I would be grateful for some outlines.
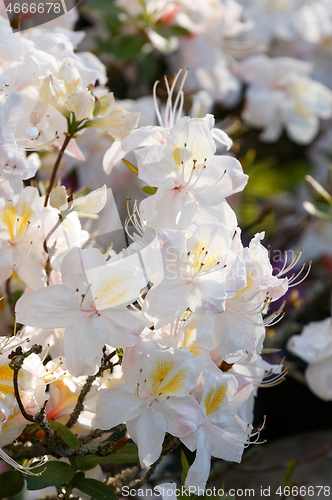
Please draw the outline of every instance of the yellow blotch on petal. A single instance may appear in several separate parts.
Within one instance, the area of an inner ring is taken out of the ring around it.
[[[11,413],[8,417],[5,423],[2,425],[1,432],[3,433],[12,425],[9,425],[10,421],[14,419],[16,416],[20,414],[20,410],[19,410],[18,406],[14,408],[13,409]]]
[[[179,143],[176,143],[171,145],[171,154],[175,164],[178,168],[181,173],[182,168],[182,164],[181,163],[182,159],[182,155],[180,145]]]
[[[123,289],[117,293],[117,291],[121,286],[121,289],[127,280],[128,282],[128,277],[119,275],[109,278],[105,278],[102,282],[98,284],[98,287],[96,291],[96,296],[95,300],[97,309],[98,309],[98,305],[102,305],[103,308],[110,307],[114,307],[123,304],[130,290],[130,287]]]
[[[12,241],[19,237],[24,236],[28,228],[28,225],[34,213],[30,206],[25,202],[22,208],[21,213],[18,212],[18,206],[14,206],[10,203],[5,206],[2,211],[0,215],[2,221],[7,228]]]
[[[236,293],[233,298],[238,298],[245,292],[250,289],[254,286],[254,280],[250,275],[248,276],[247,277],[247,285],[242,289],[236,292]]]
[[[196,332],[196,328],[192,326],[190,326],[186,328],[185,332],[185,336],[182,347],[186,349],[188,349],[191,343],[191,340],[193,336],[194,332]]]
[[[190,252],[188,258],[193,264],[195,272],[207,269],[217,264],[219,255],[221,254],[223,250],[222,247],[214,248],[212,252],[209,246],[210,246],[213,238],[210,238],[205,240],[201,239],[196,243],[194,250]]]
[[[7,204],[3,209],[0,216],[3,223],[7,228],[11,239],[14,240],[15,236],[16,220],[16,207],[10,204]]]
[[[190,353],[196,357],[201,356],[199,355],[204,354],[205,350],[203,348],[199,347],[194,344],[192,344],[188,349]]]
[[[205,404],[206,414],[207,416],[219,410],[228,392],[226,384],[221,384],[216,388],[213,386],[210,391],[207,395],[205,399]]]
[[[175,366],[175,362],[172,360],[158,360],[155,364],[151,371],[152,382],[153,386],[153,394],[175,394],[184,389],[187,380],[186,373],[186,368],[181,369],[176,372],[164,386],[163,383],[169,376],[171,372]]]
[[[5,395],[15,395],[14,391],[13,378],[14,372],[9,366],[9,364],[2,364],[4,365],[0,365],[0,391]]]

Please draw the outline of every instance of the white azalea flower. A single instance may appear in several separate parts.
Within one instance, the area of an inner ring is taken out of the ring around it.
[[[122,366],[124,383],[107,390],[101,390],[97,407],[96,428],[108,429],[125,421],[130,435],[138,446],[141,467],[150,467],[159,457],[166,432],[178,437],[182,437],[196,430],[203,422],[202,414],[196,401],[188,392],[194,387],[198,376],[198,371],[188,351],[171,348],[162,350],[155,341],[146,339],[140,341],[137,346],[125,350]]]
[[[267,249],[262,246],[261,241],[264,237],[264,233],[257,233],[250,243],[248,248],[244,248],[238,253],[245,263],[246,285],[231,297],[226,299],[225,310],[221,314],[201,317],[198,326],[198,336],[196,340],[197,345],[212,350],[216,344],[221,358],[228,363],[234,363],[246,358],[248,353],[261,353],[265,336],[265,324],[262,313],[266,312],[269,303],[279,298],[286,293],[288,286],[288,278],[279,278],[273,275],[273,269],[269,260]],[[277,313],[267,320],[267,325],[281,318]],[[214,341],[211,334],[214,325]]]
[[[332,381],[332,318],[330,317],[322,321],[312,322],[305,326],[301,334],[292,336],[287,343],[287,349],[293,354],[305,360],[308,364],[305,373],[305,377],[309,387],[313,393],[322,399],[328,401],[332,400],[331,379]]]
[[[12,90],[7,90],[5,95],[0,95],[0,184],[7,180],[15,191],[22,189],[22,181],[33,177],[40,165],[39,157],[35,154],[31,155],[26,159],[25,153],[21,146],[30,141],[29,132],[34,135],[38,131],[29,127],[17,136],[16,131],[18,125],[24,113],[24,96],[21,94]]]
[[[206,369],[203,376],[194,392],[205,417],[205,421],[197,431],[180,439],[192,451],[196,450],[196,458],[188,472],[185,483],[186,488],[195,487],[204,489],[210,472],[211,456],[229,461],[240,462],[245,448],[249,440],[252,427],[235,414],[249,394],[246,392],[236,399],[238,384],[234,376],[224,373],[216,368]]]
[[[224,311],[226,298],[233,296],[237,290],[245,287],[245,265],[243,260],[231,251],[233,233],[223,223],[206,223],[191,231],[163,231],[158,234],[161,241],[161,250],[164,261],[164,277],[160,283],[153,286],[144,300],[143,311],[153,321],[158,329],[185,312],[188,308],[197,314],[216,314]]]
[[[78,248],[72,248],[64,258],[61,267],[62,285],[52,285],[32,293],[23,295],[16,304],[16,316],[17,322],[41,328],[60,328],[65,327],[64,338],[65,356],[68,369],[72,376],[88,375],[96,373],[99,365],[103,347],[105,343],[113,346],[120,347],[135,345],[138,340],[138,336],[144,327],[144,322],[125,307],[135,300],[146,283],[138,258],[134,256],[108,265],[100,252],[96,248],[83,251]]]
[[[15,396],[13,380],[14,371],[10,367],[7,355],[0,352],[0,457],[5,461],[17,469],[23,471],[30,468],[19,465],[1,449],[4,446],[11,443],[22,433],[28,422],[21,413]],[[28,414],[32,415],[36,415],[48,397],[45,393],[46,385],[44,381],[39,378],[39,368],[41,361],[38,355],[31,354],[24,362],[18,374],[18,385],[20,397],[23,405]]]
[[[284,57],[270,58],[264,55],[258,55],[246,59],[239,64],[238,73],[249,85],[246,92],[246,105],[242,116],[251,126],[264,128],[260,139],[269,142],[274,142],[279,139],[284,126],[292,140],[301,144],[309,144],[319,131],[319,119],[326,119],[332,117],[332,92],[324,85],[311,79],[309,75],[312,71],[312,65],[305,61]]]
[[[163,483],[154,487],[154,490],[159,492],[162,497],[163,500],[177,500],[176,491],[178,488],[176,483]]]
[[[48,213],[48,209],[44,209],[42,200],[36,188],[28,186],[22,190],[21,195],[15,195],[13,202],[5,204],[0,213],[0,282],[4,281],[10,277],[14,271],[22,281],[32,289],[40,288],[46,284],[46,275],[44,268],[46,261],[46,254],[43,248],[43,241],[45,236],[42,227],[42,222]]]
[[[103,161],[104,170],[108,174],[112,171],[113,167],[130,152],[144,147],[157,145],[165,145],[167,137],[171,130],[183,117],[183,110],[184,96],[183,87],[187,78],[188,70],[184,73],[181,81],[180,76],[182,72],[182,67],[174,77],[172,84],[169,85],[166,76],[165,81],[168,97],[162,113],[159,108],[157,96],[157,86],[160,81],[156,81],[153,90],[153,99],[155,111],[159,126],[146,124],[131,132],[121,141],[116,140],[105,154]],[[226,133],[214,126],[214,119],[212,115],[207,115],[205,118],[207,124],[211,130],[212,137],[216,143],[224,149],[230,149],[233,143]],[[179,87],[175,98],[175,89],[180,80]],[[142,105],[146,114],[147,113],[145,100]]]
[[[158,188],[157,193],[140,202],[140,214],[150,227],[157,229],[165,228],[174,229],[182,229],[189,226],[192,221],[201,222],[214,220],[226,222],[222,216],[226,213],[236,227],[236,219],[232,216],[232,212],[225,201],[225,197],[242,190],[247,182],[247,176],[243,173],[241,165],[236,159],[226,156],[214,156],[216,148],[211,131],[214,121],[212,115],[208,115],[203,119],[191,119],[187,117],[180,120],[171,130],[166,140],[166,144],[145,147],[135,152],[138,163],[139,177],[150,185]]]

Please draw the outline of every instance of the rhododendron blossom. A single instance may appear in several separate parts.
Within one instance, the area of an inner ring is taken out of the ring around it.
[[[255,398],[259,396],[258,388],[280,384],[287,372],[282,359],[286,337],[298,331],[307,296],[317,294],[317,286],[289,295],[290,323],[278,338],[278,331],[265,332],[284,316],[282,299],[295,282],[302,283],[310,270],[297,269],[302,249],[279,265],[272,254],[277,246],[283,254],[310,221],[307,212],[297,219],[292,211],[306,191],[296,185],[310,168],[303,145],[310,143],[332,116],[332,90],[322,82],[320,63],[328,53],[328,41],[332,39],[332,3],[328,0],[298,1],[184,0],[117,0],[100,15],[101,1],[60,15],[45,25],[24,29],[31,12],[23,18],[14,10],[13,31],[0,1],[0,323],[0,458],[28,476],[21,480],[28,490],[42,490],[47,483],[56,488],[57,499],[124,497],[120,487],[147,483],[164,457],[181,445],[181,472],[158,471],[162,497],[179,498],[174,480],[202,495],[209,479],[212,458],[239,463],[246,448],[259,440],[265,420],[255,406],[258,430],[253,430]],[[309,387],[323,399],[331,400],[331,317],[323,322],[311,323],[288,342],[288,349],[309,363],[305,375]],[[332,218],[330,189],[311,182],[317,196],[303,205],[329,222]],[[84,46],[94,50],[94,31],[98,32],[100,61],[95,54],[78,50],[85,33],[73,30],[77,19],[88,33]],[[328,173],[328,162],[325,156],[324,173],[314,172],[321,183]],[[177,70],[172,79],[159,74],[162,68]],[[18,471],[8,471],[0,480],[0,486]],[[16,484],[7,496],[23,495]],[[260,140],[277,143],[263,148]],[[324,273],[332,263],[323,259]],[[279,139],[284,128],[289,137]],[[323,76],[329,82],[330,68]]]
[[[107,429],[125,421],[130,435],[138,445],[141,465],[147,467],[156,461],[160,454],[164,437],[166,432],[179,437],[184,436],[196,430],[203,420],[199,407],[194,398],[189,393],[194,386],[199,374],[196,366],[188,352],[178,349],[162,350],[154,340],[143,340],[135,347],[125,349],[123,364],[124,383],[107,390],[101,391],[97,409],[96,426]]]
[[[102,348],[105,343],[114,346],[124,347],[136,344],[138,340],[138,336],[144,327],[143,321],[124,307],[137,298],[145,283],[144,275],[134,258],[128,258],[120,264],[107,265],[103,256],[97,249],[83,250],[73,248],[66,256],[62,262],[61,269],[62,284],[56,284],[21,297],[16,306],[16,314],[17,320],[28,325],[44,328],[58,328],[65,327],[65,352],[68,369],[73,376],[79,376],[83,374],[93,374],[97,371]]]

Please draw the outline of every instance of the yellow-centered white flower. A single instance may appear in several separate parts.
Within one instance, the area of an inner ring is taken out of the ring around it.
[[[146,280],[137,256],[135,255],[108,265],[99,250],[93,248],[83,251],[78,248],[72,248],[64,258],[61,265],[62,284],[55,284],[32,293],[23,295],[16,304],[16,318],[18,322],[31,326],[46,328],[60,328],[65,327],[64,336],[64,343],[66,362],[69,372],[74,376],[95,374],[98,369],[104,344],[108,344],[114,347],[124,347],[136,344],[140,333],[145,326],[143,321],[132,313],[126,307],[138,298],[141,290],[146,284]]]
[[[163,350],[154,340],[146,339],[141,341],[135,347],[125,349],[123,361],[123,383],[109,389],[101,390],[97,406],[96,427],[103,429],[108,429],[125,421],[129,434],[138,446],[141,467],[150,467],[159,457],[166,431],[179,438],[195,431],[203,423],[204,419],[199,406],[189,391],[193,389],[199,373],[189,353],[185,350],[173,348]]]

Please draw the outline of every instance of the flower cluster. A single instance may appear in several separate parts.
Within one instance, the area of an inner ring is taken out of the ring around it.
[[[131,0],[116,0],[117,6],[122,9],[126,23],[131,25],[131,32],[142,30],[143,25],[149,43],[157,50],[173,56],[169,60],[169,69],[174,71],[185,62],[191,69],[184,88],[192,93],[193,109],[208,112],[214,103],[220,103],[228,108],[240,104],[243,88],[245,87],[245,105],[241,116],[249,126],[262,129],[261,140],[271,142],[278,141],[284,127],[292,140],[301,144],[310,144],[318,132],[319,119],[332,118],[330,47],[332,32],[332,10],[330,1],[294,0],[255,0],[197,1],[189,3],[185,0],[163,1],[144,0],[138,3]],[[187,36],[178,36],[179,31]]]
[[[104,199],[97,191],[84,198],[71,201],[63,187],[51,191],[47,207],[36,188],[27,187],[10,203],[5,204],[1,212],[3,227],[2,238],[3,280],[11,278],[13,271],[26,285],[25,292],[16,303],[16,322],[29,327],[24,334],[44,345],[51,344],[51,354],[60,352],[67,371],[60,372],[53,358],[52,365],[56,380],[52,387],[46,410],[47,417],[57,420],[71,413],[81,378],[97,374],[104,351],[124,350],[120,372],[110,386],[108,381],[96,388],[98,398],[89,424],[105,431],[125,422],[130,436],[137,443],[141,467],[149,467],[159,458],[166,433],[176,436],[192,451],[197,450],[197,457],[189,471],[185,485],[204,487],[209,475],[211,456],[240,462],[244,448],[257,437],[252,431],[252,402],[257,382],[256,369],[262,366],[260,356],[265,335],[265,326],[279,318],[278,312],[263,320],[270,303],[280,298],[288,288],[288,278],[273,274],[267,251],[262,244],[263,233],[257,234],[246,248],[242,245],[236,217],[226,198],[244,188],[247,179],[238,160],[226,155],[216,155],[216,136],[229,146],[232,141],[224,134],[215,134],[212,114],[202,118],[180,118],[172,127],[163,129],[163,142],[157,141],[136,151],[138,176],[155,192],[135,207],[125,229],[134,241],[125,251],[106,260],[99,248],[80,248],[80,239],[62,251],[60,261],[47,256],[43,239],[50,248],[61,246],[61,235],[57,238],[55,230],[65,222],[70,208],[98,213],[104,206]],[[46,217],[52,217],[55,231],[43,232]],[[258,379],[258,384],[271,369],[264,367]],[[278,377],[280,366],[272,367]],[[32,265],[26,266],[28,256]]]
[[[237,60],[227,52],[232,40],[248,46],[255,32],[250,19],[258,7],[254,1],[242,6],[234,0],[228,0],[215,6],[215,2],[196,2],[194,8],[186,2],[117,2],[130,10],[145,6],[144,15],[150,17],[149,40],[163,50],[172,50],[172,38],[166,47],[152,23],[174,23],[197,35],[179,45],[179,54],[209,51],[205,64],[196,58],[191,75],[180,70],[170,86],[166,78],[167,98],[165,109],[160,111],[155,83],[153,98],[159,126],[152,121],[138,126],[139,111],[116,101],[106,85],[105,66],[91,53],[74,51],[83,34],[62,28],[52,30],[37,28],[26,34],[13,34],[7,21],[0,16],[0,28],[6,36],[1,39],[0,74],[0,284],[5,305],[3,334],[12,334],[19,324],[20,334],[7,337],[0,346],[0,446],[5,447],[21,435],[21,443],[12,446],[19,461],[29,455],[29,449],[46,452],[58,458],[98,452],[104,459],[114,444],[115,427],[124,423],[127,434],[136,444],[141,468],[150,468],[163,453],[163,445],[168,434],[197,455],[186,476],[185,486],[204,489],[210,473],[211,457],[240,463],[245,448],[259,440],[260,432],[253,429],[253,406],[258,387],[278,383],[285,373],[281,364],[271,365],[261,357],[267,328],[283,317],[282,308],[273,306],[295,281],[285,276],[298,259],[275,274],[263,242],[265,232],[258,232],[247,244],[242,241],[236,215],[228,199],[245,189],[248,179],[239,161],[231,154],[232,140],[216,123],[212,113],[193,113],[195,117],[183,116],[184,88],[193,89],[198,81],[214,100],[237,104],[242,81],[248,84],[243,118],[251,125],[262,127],[264,140],[278,140],[284,126],[295,141],[309,143],[318,131],[319,119],[332,116],[332,92],[321,83],[311,79],[308,62],[257,54]],[[129,245],[118,253],[112,249],[113,235],[101,227],[105,220],[118,220],[110,188],[73,190],[58,179],[58,170],[64,154],[84,161],[79,144],[92,130],[96,128],[108,145],[102,151],[104,172],[108,174],[121,159],[144,184],[145,199],[128,205],[128,217],[124,225]],[[76,448],[51,448],[53,433],[65,426],[81,438]],[[298,36],[298,24],[284,34],[272,27],[273,14],[257,12],[271,28],[259,42],[266,47],[275,36]],[[47,183],[35,177],[40,164],[47,163],[51,152],[58,153]],[[109,447],[90,451],[87,446],[94,438],[103,437]],[[3,450],[0,456],[22,471]],[[105,246],[97,240],[98,231],[103,233]],[[205,66],[214,58],[213,70]],[[30,348],[39,343],[43,350]],[[131,162],[123,158],[131,153]]]

